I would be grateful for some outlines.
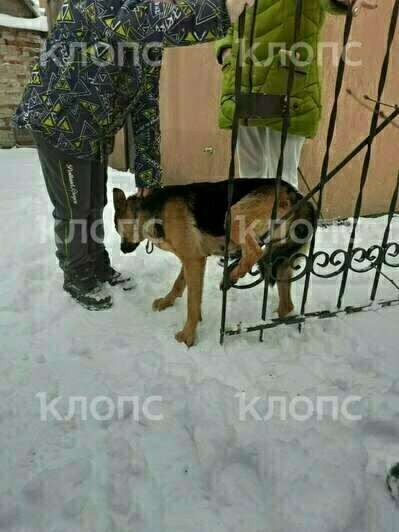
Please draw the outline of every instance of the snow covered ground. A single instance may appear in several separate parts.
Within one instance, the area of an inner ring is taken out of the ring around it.
[[[51,211],[34,149],[0,151],[0,220],[1,224],[0,321],[0,531],[13,532],[398,532],[398,510],[384,486],[387,464],[399,460],[399,306],[340,318],[307,323],[301,335],[293,325],[268,331],[262,345],[255,334],[228,338],[223,348],[218,343],[221,297],[218,286],[222,271],[213,259],[209,261],[199,342],[190,350],[174,341],[174,333],[182,327],[185,313],[185,298],[164,313],[152,313],[151,302],[167,292],[179,269],[176,258],[158,250],[148,257],[142,245],[134,256],[120,256],[118,236],[114,233],[112,204],[106,210],[107,242],[115,267],[135,275],[139,286],[129,294],[113,288],[114,309],[103,313],[90,313],[80,308],[61,289],[62,277],[54,258]],[[261,288],[246,292],[232,291],[229,295],[229,324],[258,322],[261,304]],[[340,279],[327,281],[313,280],[308,310],[334,306]],[[373,274],[351,278],[346,303],[367,303]],[[319,231],[320,247],[344,247],[349,228],[341,226]],[[371,244],[381,240],[385,220],[362,222],[360,244]],[[133,192],[131,176],[111,171],[109,190],[116,185]],[[383,279],[378,297],[397,297],[396,289]],[[108,415],[119,400],[124,404],[123,415]],[[393,238],[399,241],[399,218],[394,219]],[[55,410],[43,413],[42,399]],[[135,397],[135,406],[123,400],[125,396]],[[299,302],[301,291],[298,282],[294,299]],[[389,272],[398,284],[399,270]],[[273,291],[272,306],[276,307],[276,295]],[[330,406],[339,405],[338,413]]]

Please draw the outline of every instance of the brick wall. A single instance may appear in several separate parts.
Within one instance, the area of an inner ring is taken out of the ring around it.
[[[39,32],[30,31],[19,29],[0,27],[0,148],[13,147],[16,143],[15,135],[9,126],[9,121],[15,109],[19,104],[32,67],[39,54],[41,42],[43,35]]]

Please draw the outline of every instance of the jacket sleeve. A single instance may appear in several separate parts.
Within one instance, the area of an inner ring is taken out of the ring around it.
[[[135,150],[135,161],[134,168],[136,187],[154,189],[162,186],[162,174],[160,144],[161,142],[160,119],[159,96],[159,81],[161,69],[157,67],[148,70],[145,76],[143,87],[136,96],[134,109],[131,117]]]
[[[113,38],[124,41],[135,42],[142,44],[151,44],[155,43],[160,47],[188,46],[194,44],[214,41],[223,37],[226,33],[231,24],[225,5],[225,0],[215,0],[211,2],[203,0],[178,0],[174,3],[144,1],[140,3],[135,0],[126,0],[117,16],[113,20],[109,27]]]
[[[345,15],[347,12],[348,7],[345,1],[346,0],[321,0],[322,8],[327,12],[333,15]]]
[[[222,54],[224,50],[232,47],[233,41],[234,26],[230,26],[225,37],[222,39],[216,42],[215,47],[216,57],[219,64],[222,64]]]

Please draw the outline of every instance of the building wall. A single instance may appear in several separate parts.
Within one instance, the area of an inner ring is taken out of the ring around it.
[[[362,12],[353,22],[351,41],[358,44],[359,48],[353,48],[348,55],[352,61],[361,61],[360,66],[347,66],[340,101],[334,141],[331,153],[329,169],[333,169],[348,154],[368,135],[373,112],[365,107],[365,103],[372,110],[375,104],[364,101],[364,94],[376,99],[381,68],[386,48],[388,29],[394,1],[380,2],[378,9],[373,13]],[[399,169],[399,119],[397,119],[375,139],[367,182],[364,192],[362,213],[367,214],[387,213],[396,183]],[[358,194],[363,163],[366,150],[364,150],[326,185],[324,196],[324,216],[328,218],[352,216]],[[331,53],[327,51],[323,63],[323,101],[324,115],[317,137],[312,141],[307,141],[303,150],[301,165],[310,185],[315,185],[320,179],[322,160],[325,149],[328,124],[334,96],[334,86],[337,70],[331,60]],[[382,100],[390,104],[398,104],[399,40],[399,27],[392,44],[388,76]],[[329,17],[324,33],[325,42],[342,42],[344,22],[341,18]],[[393,109],[382,107],[383,112],[389,115]],[[355,96],[349,95],[348,90]]]
[[[11,147],[16,144],[15,133],[9,128],[9,121],[15,109],[18,105],[20,101],[32,67],[35,60],[39,55],[42,33],[10,28],[0,27],[0,148]]]
[[[18,17],[33,18],[34,14],[25,3],[24,1],[20,0],[0,0],[0,13]]]

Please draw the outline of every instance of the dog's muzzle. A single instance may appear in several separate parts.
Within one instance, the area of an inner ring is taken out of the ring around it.
[[[135,251],[139,244],[140,243],[132,243],[123,241],[121,245],[121,251],[125,254],[131,253]]]

